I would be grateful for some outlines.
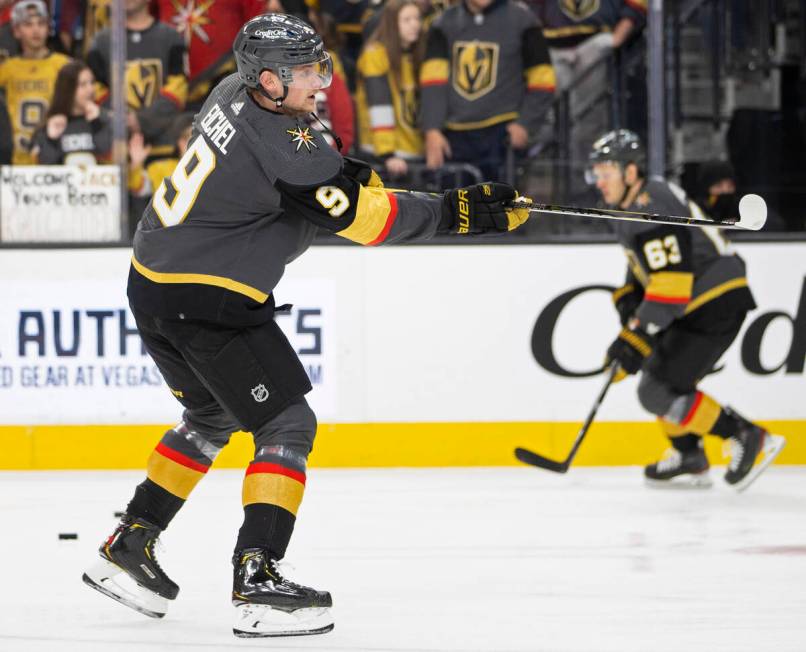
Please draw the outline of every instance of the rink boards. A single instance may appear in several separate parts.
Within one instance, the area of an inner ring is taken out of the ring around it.
[[[597,370],[618,325],[608,292],[623,281],[625,262],[617,245],[487,246],[411,246],[394,248],[316,247],[291,265],[276,293],[277,304],[294,303],[291,315],[277,317],[310,374],[314,389],[308,397],[321,422],[312,463],[321,466],[513,465],[512,448],[519,444],[562,457],[603,381]],[[125,289],[130,249],[64,250],[5,250],[0,260],[0,417],[1,468],[139,468],[165,427],[179,420],[180,410],[150,359],[142,350],[126,302]],[[789,437],[781,463],[806,464],[806,402],[804,398],[804,361],[806,354],[806,243],[741,244],[758,305],[717,370],[702,383],[705,391]],[[577,463],[589,465],[641,464],[658,455],[665,442],[635,398],[635,381],[630,379],[611,390]],[[251,455],[248,436],[240,434],[215,464],[240,467]]]

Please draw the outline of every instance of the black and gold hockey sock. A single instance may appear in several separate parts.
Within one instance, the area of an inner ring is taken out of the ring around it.
[[[284,556],[293,531],[297,512],[303,496],[306,480],[304,458],[295,459],[279,455],[272,455],[252,462],[247,469],[243,485],[244,522],[239,532],[235,550],[247,548],[262,548],[268,550],[272,558],[280,560]]]

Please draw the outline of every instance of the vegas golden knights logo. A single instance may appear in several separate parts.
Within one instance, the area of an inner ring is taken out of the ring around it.
[[[455,90],[464,98],[471,101],[475,100],[485,95],[496,87],[499,53],[499,44],[490,42],[470,41],[458,41],[454,43],[452,80]]]
[[[159,59],[141,59],[127,62],[126,78],[127,90],[127,102],[129,107],[135,110],[150,106],[156,98],[163,84],[162,63]]]
[[[600,9],[600,0],[561,0],[559,4],[563,13],[571,19],[575,21],[582,21],[594,15]]]

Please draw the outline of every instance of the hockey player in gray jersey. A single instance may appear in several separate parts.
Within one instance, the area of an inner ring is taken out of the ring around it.
[[[684,482],[710,487],[709,464],[703,448],[703,436],[711,434],[730,442],[732,454],[724,480],[739,489],[746,488],[777,455],[785,444],[782,437],[771,434],[696,388],[701,379],[710,372],[738,334],[748,311],[756,307],[746,279],[744,263],[717,229],[616,221],[613,226],[628,259],[627,283],[613,294],[623,328],[608,350],[608,359],[617,361],[625,374],[642,373],[637,395],[643,407],[655,415],[674,447],[666,458],[645,468],[646,481],[656,484]],[[590,158],[590,171],[606,205],[625,210],[706,218],[678,187],[664,181],[644,178],[645,153],[639,138],[630,131],[620,130],[608,133],[595,143]]]
[[[244,24],[233,45],[239,72],[218,84],[197,117],[187,152],[156,191],[136,230],[128,290],[130,302],[143,341],[184,410],[181,423],[165,434],[148,460],[147,477],[138,487],[117,529],[100,548],[101,560],[83,576],[88,585],[149,616],[162,617],[179,590],[155,561],[154,544],[235,430],[252,431],[256,450],[243,481],[244,518],[235,545],[232,601],[236,608],[235,634],[242,637],[321,634],[333,628],[330,594],[288,581],[278,566],[289,543],[306,481],[306,463],[316,433],[316,419],[304,396],[312,387],[299,359],[274,320],[274,290],[287,265],[307,249],[320,228],[366,246],[427,239],[437,233],[472,234],[506,232],[526,221],[528,211],[507,207],[517,194],[510,186],[489,183],[448,191],[442,196],[386,191],[368,165],[339,156],[303,118],[314,109],[316,91],[328,85],[332,66],[319,36],[302,20],[279,14],[266,14]]]

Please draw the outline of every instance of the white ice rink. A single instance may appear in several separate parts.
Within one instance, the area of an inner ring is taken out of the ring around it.
[[[124,508],[141,472],[0,472],[0,651],[116,652],[177,650],[300,649],[370,652],[380,651],[717,652],[806,652],[806,468],[774,467],[743,495],[718,484],[710,491],[653,490],[643,487],[639,468],[602,469],[574,468],[564,477],[529,468],[394,470],[311,470],[289,559],[297,567],[290,577],[333,592],[337,628],[328,635],[295,639],[240,640],[231,636],[230,555],[240,517],[240,472],[213,470],[165,534],[162,565],[181,586],[179,597],[163,621],[146,618],[85,587],[79,580],[84,566],[94,560],[96,546],[114,527],[113,512]],[[78,541],[58,541],[58,532],[77,532]]]

